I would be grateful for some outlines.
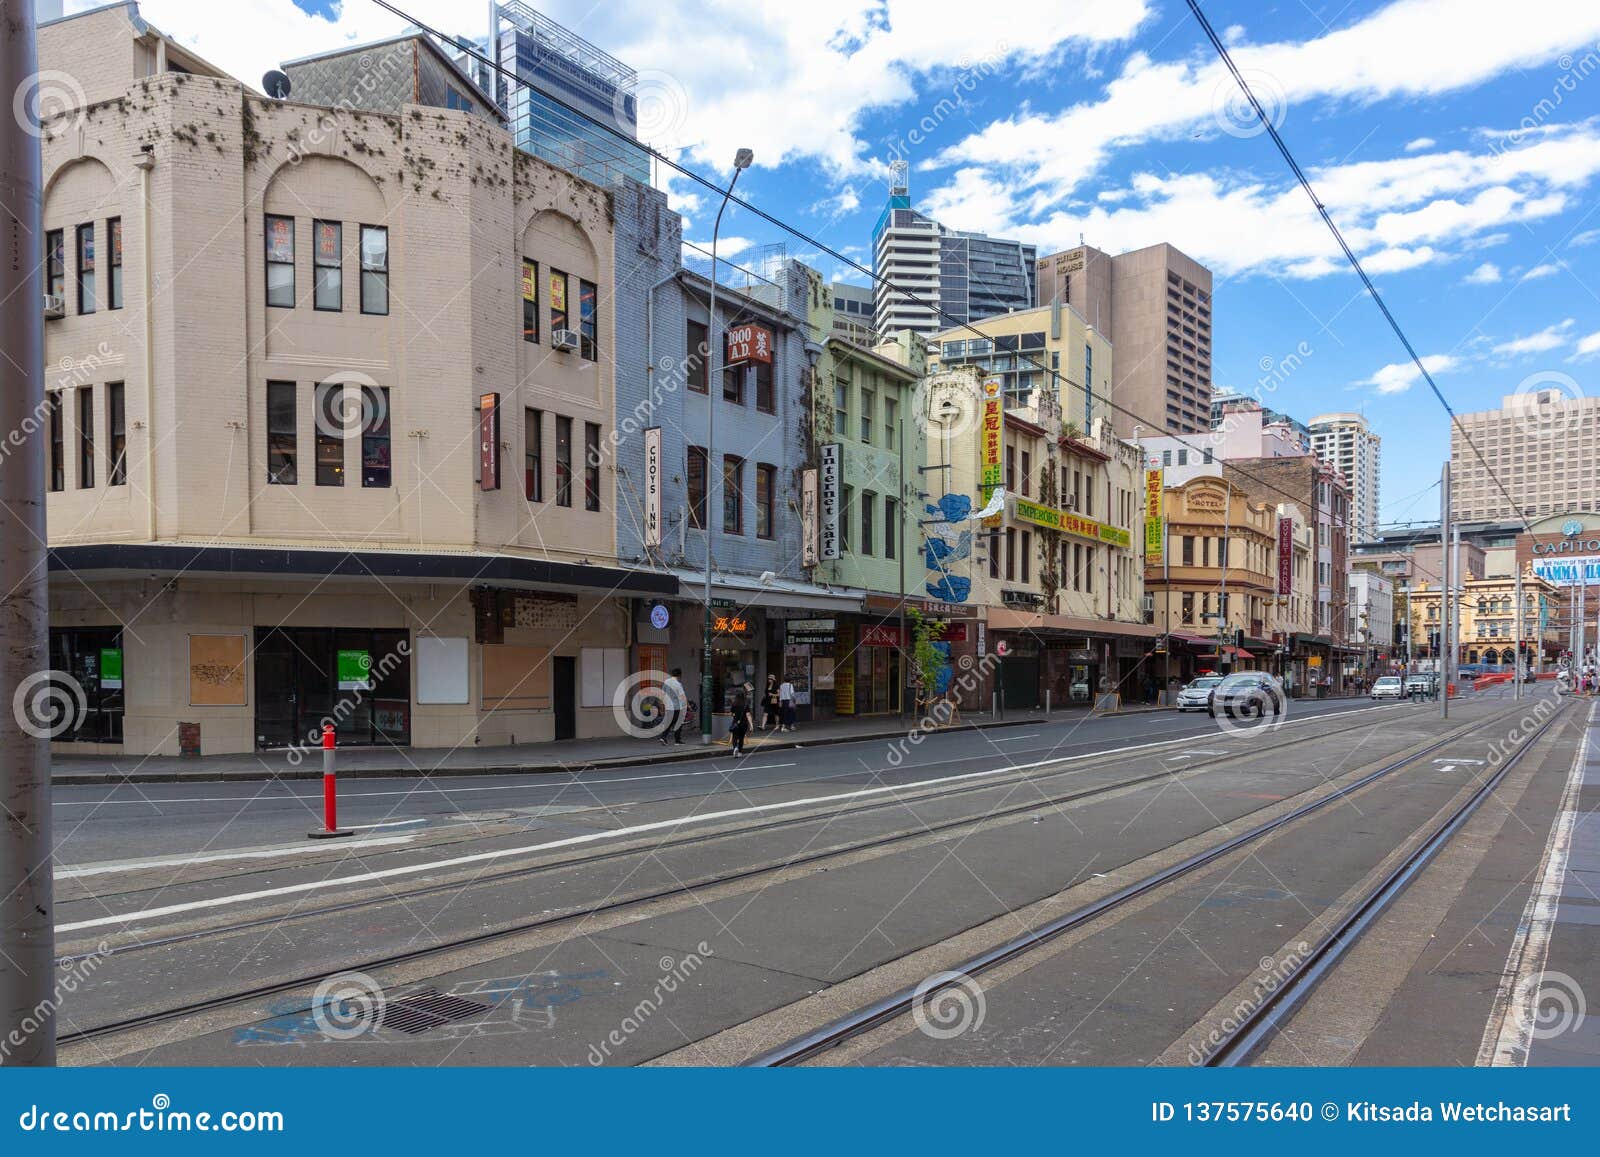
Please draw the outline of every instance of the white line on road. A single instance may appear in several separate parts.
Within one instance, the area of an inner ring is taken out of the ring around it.
[[[263,859],[308,852],[329,851],[326,844],[311,843],[228,852],[182,854],[133,860],[99,862],[56,868],[54,879],[78,878],[153,868],[179,867],[225,861]],[[344,851],[409,844],[413,837],[409,835],[367,839],[340,846],[339,850]]]
[[[1039,737],[1039,733],[1031,733],[1029,734],[992,739],[989,742],[996,743],[1006,743],[1035,738]]]
[[[233,906],[259,900],[374,882],[586,844],[775,811],[820,805],[1004,775],[1099,757],[1107,752],[1097,751],[937,778],[704,813],[579,835],[537,844],[491,850],[468,855],[211,898],[56,925],[59,933],[156,918],[193,911]],[[1118,749],[1124,753],[1169,745],[1182,739],[1135,745]],[[1354,713],[1392,708],[1364,708]]]

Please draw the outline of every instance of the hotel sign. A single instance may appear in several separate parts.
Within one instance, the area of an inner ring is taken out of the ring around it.
[[[820,531],[820,558],[825,561],[837,560],[841,557],[840,518],[840,495],[842,464],[842,445],[838,443],[828,443],[821,446],[820,491],[821,524]]]
[[[479,440],[480,446],[479,479],[480,491],[498,491],[500,484],[500,393],[484,393],[479,398]]]
[[[1016,519],[1074,536],[1107,543],[1114,546],[1128,547],[1132,541],[1128,531],[1084,517],[1073,512],[1045,506],[1020,498],[1014,498],[1013,515]]]
[[[1164,482],[1162,468],[1147,469],[1145,483],[1146,487],[1145,556],[1146,565],[1155,566],[1163,565],[1165,538],[1164,513]]]
[[[661,463],[662,451],[662,429],[658,427],[649,427],[644,432],[645,461],[644,466],[645,503],[644,518],[644,544],[648,547],[659,547],[662,543],[663,495]]]

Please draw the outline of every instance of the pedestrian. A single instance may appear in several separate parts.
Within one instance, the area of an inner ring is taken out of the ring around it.
[[[687,702],[685,691],[681,682],[682,668],[674,668],[661,686],[668,715],[667,727],[660,737],[660,742],[667,746],[682,742],[681,730],[684,724]]]
[[[745,736],[751,728],[752,722],[745,693],[741,690],[734,693],[731,704],[730,736],[732,744],[732,753],[737,756],[745,755],[744,742]]]
[[[778,687],[778,682],[776,674],[768,674],[765,687],[761,702],[763,709],[763,730],[769,731],[781,725],[781,717],[779,708]]]
[[[795,690],[793,685],[786,676],[778,687],[778,699],[780,714],[780,729],[794,732],[796,719],[795,704]]]

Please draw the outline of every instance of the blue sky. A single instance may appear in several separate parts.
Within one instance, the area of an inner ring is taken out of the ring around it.
[[[1215,270],[1214,381],[1250,391],[1292,353],[1300,359],[1269,402],[1305,420],[1327,410],[1363,410],[1383,437],[1383,518],[1424,519],[1437,514],[1437,472],[1448,451],[1447,419],[1347,267],[1270,142],[1250,119],[1182,0],[1001,0],[985,7],[936,0],[668,3],[657,0],[561,0],[542,9],[640,70],[641,135],[700,171],[723,171],[738,145],[753,147],[758,165],[740,182],[742,195],[864,263],[892,155],[909,159],[914,203],[951,226],[1023,237],[1048,251],[1086,241],[1112,252],[1168,240]],[[1600,360],[1600,5],[1582,0],[1413,0],[1316,4],[1205,0],[1203,6],[1454,407],[1466,413],[1532,384],[1590,393]],[[147,0],[141,7],[151,21],[252,83],[277,61],[396,31],[399,22],[363,0],[332,6],[282,0]],[[480,33],[485,4],[414,0],[419,19]],[[683,181],[670,182],[693,241],[709,238],[711,206]],[[750,215],[734,213],[722,228],[735,245],[785,239]],[[840,274],[835,263],[789,237],[789,253]]]

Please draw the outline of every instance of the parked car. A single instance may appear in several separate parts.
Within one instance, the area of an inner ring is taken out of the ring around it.
[[[1178,691],[1175,704],[1178,712],[1205,710],[1211,706],[1213,690],[1224,681],[1222,676],[1210,675],[1197,677]]]
[[[1213,690],[1208,712],[1214,718],[1220,711],[1229,717],[1264,716],[1269,712],[1275,716],[1283,714],[1287,698],[1282,682],[1276,677],[1266,672],[1246,671],[1227,675]]]
[[[1404,698],[1405,690],[1404,681],[1398,676],[1381,676],[1375,680],[1370,690],[1370,698],[1374,700],[1385,699],[1400,700]]]
[[[1433,698],[1436,693],[1436,680],[1434,675],[1430,673],[1418,673],[1407,676],[1404,682],[1404,694],[1408,696]]]

